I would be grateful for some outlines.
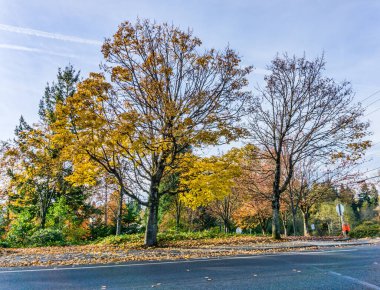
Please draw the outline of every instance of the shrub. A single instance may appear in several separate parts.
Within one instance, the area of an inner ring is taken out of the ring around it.
[[[23,246],[28,244],[29,242],[29,236],[33,233],[34,229],[34,225],[32,221],[32,216],[29,211],[23,211],[18,215],[17,219],[13,220],[11,224],[10,225],[10,229],[7,234],[6,239],[6,240],[10,245],[15,246]]]
[[[30,238],[30,244],[36,246],[48,246],[59,245],[63,245],[65,244],[65,240],[63,235],[61,231],[56,229],[46,228],[48,229],[42,229],[38,230],[35,232],[33,234]]]
[[[86,223],[79,224],[75,222],[70,222],[68,220],[66,225],[62,230],[62,232],[66,238],[66,241],[70,243],[71,244],[78,244],[82,243],[87,239],[90,237],[91,233],[90,234],[90,229]]]
[[[380,224],[371,221],[367,221],[362,224],[356,227],[351,231],[349,235],[354,238],[376,237],[379,236],[380,238]]]
[[[189,232],[182,232],[168,231],[161,233],[158,234],[158,240],[163,242],[168,241],[190,240],[208,239],[211,238],[221,238],[235,235],[232,233],[230,234],[220,233],[217,231],[208,230],[210,231]]]
[[[141,233],[145,231],[145,227],[144,227],[137,223],[130,223],[124,230],[125,233],[128,234],[136,234]]]
[[[132,243],[141,242],[142,244],[143,240],[143,234],[124,234],[126,235],[110,236],[105,238],[98,243],[104,245],[109,244],[113,245],[115,244]]]
[[[158,241],[163,243],[172,241],[191,240],[196,240],[218,238],[224,238],[236,235],[233,233],[225,234],[227,233],[220,233],[216,231],[185,232],[167,231],[165,232],[158,233]],[[115,236],[110,236],[105,238],[98,242],[100,244],[112,244],[135,243],[143,243],[144,233],[140,233],[138,234],[127,234]]]
[[[101,224],[97,224],[95,225],[90,227],[90,234],[92,239],[103,238],[112,235],[115,231],[115,227]]]
[[[0,241],[0,248],[8,248],[9,247],[9,243],[8,243],[5,241]]]

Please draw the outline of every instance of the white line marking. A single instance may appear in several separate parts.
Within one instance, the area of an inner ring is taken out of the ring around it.
[[[380,290],[380,287],[379,287],[376,285],[360,280],[349,276],[343,275],[339,273],[331,271],[328,272],[328,273],[333,275],[338,276],[351,281],[358,284],[368,287],[370,289]]]
[[[244,256],[230,256],[224,257],[206,258],[186,260],[172,261],[158,262],[152,261],[144,263],[122,264],[101,265],[91,266],[83,266],[75,267],[71,266],[69,267],[55,268],[57,267],[51,268],[25,269],[21,270],[6,270],[0,271],[0,274],[11,273],[35,272],[52,271],[77,270],[88,269],[111,268],[125,267],[142,266],[153,265],[176,264],[201,262],[205,262],[219,260],[224,260],[247,259],[251,259],[263,257],[271,257],[292,255],[297,254],[295,255],[303,254],[301,255],[312,254],[321,254],[333,252],[346,251],[356,251],[356,249],[344,250],[328,250],[324,251],[302,252],[296,252],[298,251],[281,253],[271,254],[263,254]]]

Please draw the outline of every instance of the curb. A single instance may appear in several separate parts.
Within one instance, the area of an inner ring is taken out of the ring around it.
[[[378,243],[375,241],[364,241],[362,242],[340,243],[335,243],[333,244],[331,243],[323,245],[313,244],[300,245],[288,246],[282,246],[254,247],[230,247],[220,248],[216,247],[212,249],[214,250],[245,250],[249,251],[262,250],[272,250],[291,249],[312,248],[317,248],[340,247],[356,246],[363,245],[370,245]]]

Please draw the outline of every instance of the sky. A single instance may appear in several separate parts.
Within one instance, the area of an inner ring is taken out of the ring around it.
[[[127,20],[134,22],[137,17],[171,23],[184,29],[190,28],[203,42],[204,47],[222,49],[228,45],[239,52],[244,65],[252,65],[256,68],[250,77],[250,88],[263,81],[266,67],[277,54],[286,52],[291,55],[301,56],[305,54],[307,58],[314,58],[324,53],[327,62],[326,75],[338,81],[350,81],[356,94],[354,99],[367,107],[365,117],[371,124],[373,147],[367,154],[368,162],[364,165],[363,170],[370,170],[380,167],[380,18],[380,1],[376,0],[327,0],[323,1],[295,0],[243,0],[226,1],[222,0],[153,1],[79,0],[32,0],[0,0],[0,140],[10,139],[22,114],[29,124],[37,121],[38,105],[47,83],[54,81],[58,68],[71,64],[85,77],[92,71],[99,71],[99,65],[102,61],[100,47],[105,38],[112,37],[120,23]]]

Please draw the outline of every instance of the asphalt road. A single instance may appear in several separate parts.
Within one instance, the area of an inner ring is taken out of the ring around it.
[[[365,246],[310,252],[287,253],[271,255],[236,257],[228,257],[217,259],[208,259],[185,261],[129,263],[113,265],[96,265],[69,267],[45,268],[0,268],[0,289],[99,289],[198,289],[346,289],[380,289],[380,245],[375,246]]]

